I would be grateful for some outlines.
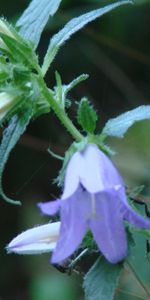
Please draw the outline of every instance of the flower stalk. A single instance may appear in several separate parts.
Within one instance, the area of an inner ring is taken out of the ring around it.
[[[40,73],[40,79],[39,77],[40,82],[40,86],[41,86],[44,97],[46,98],[49,103],[51,107],[54,111],[56,115],[64,126],[74,139],[78,142],[82,141],[82,140],[84,137],[74,125],[66,113],[65,110],[60,107],[59,102],[57,102],[54,98],[52,94],[48,89],[42,77],[41,71]]]

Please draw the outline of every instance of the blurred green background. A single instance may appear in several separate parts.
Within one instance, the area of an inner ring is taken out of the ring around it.
[[[13,151],[8,162],[4,176],[4,185],[6,193],[16,199],[22,200],[22,207],[12,206],[1,200],[0,205],[0,226],[1,230],[0,257],[0,300],[84,300],[81,276],[62,274],[49,264],[49,255],[35,256],[23,256],[7,255],[5,249],[6,244],[16,235],[22,231],[37,224],[43,224],[49,220],[41,215],[36,207],[37,202],[56,198],[61,191],[53,184],[53,180],[57,175],[61,164],[47,153],[48,147],[62,156],[72,141],[70,137],[59,123],[53,113],[41,117],[32,123]],[[115,10],[88,26],[66,43],[57,56],[51,70],[47,76],[47,83],[52,87],[55,83],[54,71],[58,70],[61,75],[64,83],[68,83],[75,77],[82,73],[88,73],[90,76],[88,80],[80,84],[70,95],[73,103],[70,113],[76,123],[75,114],[77,107],[76,101],[86,94],[93,103],[100,117],[96,132],[100,132],[103,125],[107,119],[127,110],[143,104],[150,104],[150,28],[149,24],[150,12],[150,1],[135,0],[135,5],[125,6]],[[126,135],[125,140],[111,139],[107,142],[118,152],[114,159],[126,182],[130,186],[145,184],[144,194],[150,197],[150,121],[144,121],[133,126]],[[51,36],[61,28],[66,21],[91,9],[106,5],[111,2],[101,0],[63,0],[59,11],[48,24],[41,40],[38,51],[42,59]],[[141,279],[150,291],[150,264],[146,256],[146,250],[145,239],[137,236],[136,245],[132,250],[132,263]],[[127,271],[123,272],[120,283],[115,295],[115,300],[123,300],[148,299],[145,294],[132,275]],[[25,0],[1,0],[0,15],[5,17],[14,24],[29,2]]]

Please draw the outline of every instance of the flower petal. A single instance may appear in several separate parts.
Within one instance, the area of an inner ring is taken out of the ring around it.
[[[84,191],[80,188],[78,188],[78,189],[70,198],[66,199],[66,203],[61,207],[61,225],[59,239],[57,243],[57,245],[53,253],[52,258],[52,263],[58,263],[64,260],[70,256],[77,248],[82,240],[86,232],[87,228],[87,219],[89,218],[90,212],[90,203],[89,194],[85,191]]]
[[[69,162],[66,170],[64,186],[64,190],[63,194],[61,198],[63,199],[68,198],[72,195],[74,194],[74,193],[77,189],[79,185],[79,173],[80,175],[82,168],[83,170],[83,159],[80,153],[81,152],[76,152],[72,157]]]
[[[85,150],[82,154],[84,163],[82,167],[82,171],[80,173],[80,181],[87,191],[91,193],[95,193],[99,192],[104,191],[110,188],[116,188],[121,185],[122,186],[123,185],[123,181],[119,173],[109,158],[101,151],[99,149],[96,145],[92,144],[90,144]]]
[[[122,211],[123,219],[128,221],[129,223],[130,224],[136,227],[143,229],[150,229],[150,221],[145,218],[141,215],[136,212],[129,204],[126,197],[125,192],[123,188],[121,188],[118,190],[118,194],[120,199],[122,203]]]
[[[20,254],[37,254],[51,251],[55,248],[56,244],[59,234],[60,226],[60,222],[53,222],[55,223],[51,223],[44,225],[38,226],[34,228],[29,229],[24,232],[20,234],[9,243],[7,247],[7,250],[10,254],[10,252],[14,252]]]
[[[12,253],[12,252],[17,254],[24,255],[26,254],[27,255],[47,253],[51,252],[55,249],[56,245],[56,242],[52,242],[54,243],[35,243],[27,245],[23,245],[20,247],[21,246],[10,248],[7,247],[7,249],[8,253]]]
[[[116,191],[112,189],[109,192],[99,193],[95,195],[96,199],[96,216],[91,219],[89,225],[93,234],[95,240],[100,250],[107,260],[112,263],[116,263],[122,260],[127,254],[127,240],[122,217],[120,213],[120,205],[118,201],[116,201]]]
[[[43,203],[41,202],[37,204],[38,208],[40,209],[43,214],[49,215],[52,216],[50,215],[55,215],[59,209],[61,205],[62,200],[58,200],[60,199],[54,201],[50,201]]]

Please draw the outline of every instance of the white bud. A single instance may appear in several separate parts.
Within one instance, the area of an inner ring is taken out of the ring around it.
[[[3,92],[1,93],[0,94],[0,121],[9,113],[12,108],[16,103],[16,97],[8,93],[4,92]]]
[[[39,254],[53,251],[55,249],[59,234],[60,226],[60,222],[52,222],[54,223],[49,223],[45,225],[38,226],[34,228],[29,229],[26,231],[20,234],[10,242],[6,248],[7,248],[8,253],[12,253],[13,252],[19,254]]]
[[[13,32],[13,31],[7,22],[1,19],[0,20],[0,33],[2,33],[14,39],[16,39],[16,37],[14,33]],[[9,49],[1,37],[0,39],[0,48],[4,49],[8,51],[9,51]]]

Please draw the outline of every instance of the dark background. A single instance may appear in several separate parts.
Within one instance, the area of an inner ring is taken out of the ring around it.
[[[37,202],[56,198],[60,194],[60,190],[53,183],[53,179],[57,176],[61,163],[46,152],[49,146],[58,154],[63,155],[72,141],[53,113],[41,117],[32,123],[13,151],[7,164],[4,176],[4,188],[8,195],[23,202],[21,207],[13,206],[6,203],[1,198],[0,207],[0,226],[1,230],[0,257],[0,300],[84,300],[81,288],[82,280],[79,276],[69,276],[60,273],[49,265],[49,255],[35,256],[23,256],[7,255],[5,249],[6,244],[21,231],[38,224],[43,224],[48,221],[47,217],[42,217],[36,207]],[[103,125],[107,119],[139,105],[150,103],[150,28],[149,24],[150,12],[150,2],[137,0],[134,5],[123,6],[94,22],[78,33],[68,42],[62,48],[56,58],[46,79],[51,88],[55,83],[54,71],[58,70],[61,75],[64,83],[69,83],[74,77],[87,72],[90,76],[88,80],[82,83],[71,92],[70,97],[74,102],[69,112],[76,123],[75,114],[77,107],[76,101],[80,100],[82,96],[87,96],[91,100],[99,115],[99,120],[97,128],[97,134],[101,131]],[[145,185],[144,193],[149,197],[150,185],[150,121],[145,121],[133,126],[127,134],[124,140],[111,139],[107,142],[118,152],[114,159],[126,182],[130,186],[135,186],[141,184]],[[48,24],[41,40],[38,51],[41,61],[44,55],[50,37],[62,27],[72,17],[92,9],[108,4],[108,1],[92,0],[77,1],[63,0],[59,11]],[[142,280],[148,287],[150,283],[150,264],[146,256],[145,239],[136,236],[137,244],[133,249],[133,255],[132,262]],[[115,300],[148,299],[132,275],[125,271],[121,279],[119,287],[116,293]],[[10,22],[14,23],[30,1],[20,0],[1,0],[0,15],[6,17]]]

